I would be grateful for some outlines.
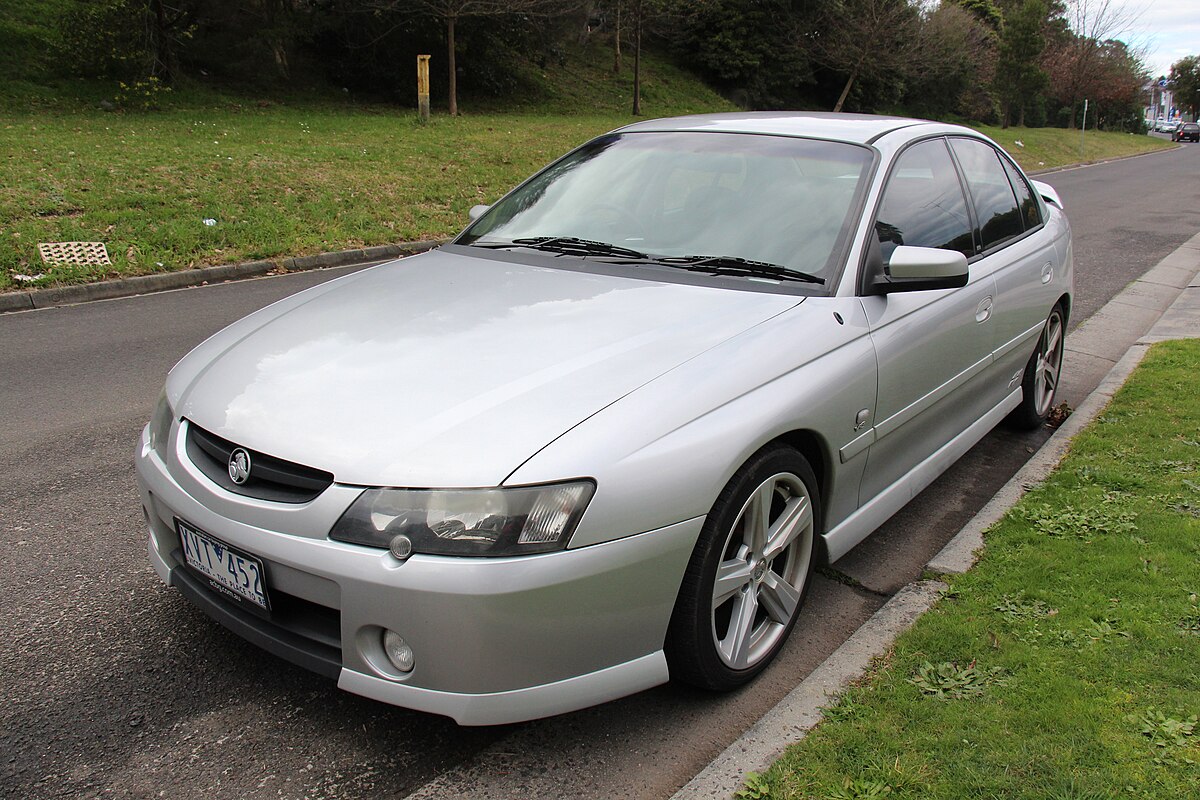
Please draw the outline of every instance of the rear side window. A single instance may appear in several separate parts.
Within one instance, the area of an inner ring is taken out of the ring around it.
[[[990,146],[978,140],[956,138],[951,140],[954,151],[963,170],[974,204],[981,231],[982,246],[985,251],[1023,233],[1024,229],[1016,198],[999,154]]]
[[[1040,209],[1030,186],[1017,169],[1006,159],[1002,159],[1002,162],[1017,196],[1022,219],[1026,232],[1042,223]]]
[[[876,231],[885,263],[897,245],[929,247],[959,251],[969,257],[973,255],[973,238],[967,205],[951,156],[943,139],[932,139],[906,149],[897,160],[885,189],[876,222]]]

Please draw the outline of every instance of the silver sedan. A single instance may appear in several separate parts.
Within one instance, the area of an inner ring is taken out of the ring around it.
[[[1053,405],[1073,284],[1070,227],[1052,188],[1031,181],[993,141],[962,127],[900,118],[790,113],[713,115],[641,122],[594,139],[549,165],[492,206],[472,209],[472,225],[445,247],[322,284],[257,312],[205,341],[174,367],[135,455],[153,565],[160,577],[230,630],[363,696],[476,724],[512,723],[587,707],[674,679],[720,691],[743,685],[772,662],[795,623],[816,563],[838,560],[1000,422],[1039,426]]]

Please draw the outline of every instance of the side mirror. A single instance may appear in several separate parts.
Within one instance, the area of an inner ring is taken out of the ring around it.
[[[1044,200],[1062,210],[1065,210],[1063,203],[1058,193],[1053,187],[1046,183],[1034,180],[1032,183],[1034,188]]]
[[[468,215],[471,222],[475,221],[490,209],[490,205],[475,205],[469,210]]]
[[[958,288],[966,285],[969,277],[969,270],[966,256],[961,252],[936,248],[902,246],[895,247],[887,264],[880,264],[874,273],[868,293],[873,294]]]

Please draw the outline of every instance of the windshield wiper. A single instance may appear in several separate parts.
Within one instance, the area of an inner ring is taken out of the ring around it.
[[[716,275],[739,275],[806,282],[824,285],[825,279],[805,272],[766,262],[752,260],[734,256],[720,256],[695,255],[691,256],[654,258],[655,263],[692,271],[704,272]]]
[[[512,247],[520,247],[559,253],[565,255],[581,255],[608,256],[624,258],[647,259],[648,255],[636,250],[609,243],[566,236],[540,236],[513,239],[509,242],[475,242],[471,246],[501,249]]]

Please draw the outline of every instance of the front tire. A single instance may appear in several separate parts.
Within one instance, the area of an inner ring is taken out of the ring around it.
[[[668,629],[665,650],[672,678],[709,690],[732,690],[750,681],[772,661],[792,630],[806,594],[812,574],[820,509],[815,474],[803,456],[793,448],[779,445],[764,448],[734,474],[709,513],[688,566]]]
[[[1009,421],[1015,428],[1034,429],[1043,425],[1053,406],[1061,371],[1065,340],[1065,314],[1061,303],[1053,308],[1046,322],[1037,346],[1026,367],[1022,381],[1022,402],[1009,416]]]

